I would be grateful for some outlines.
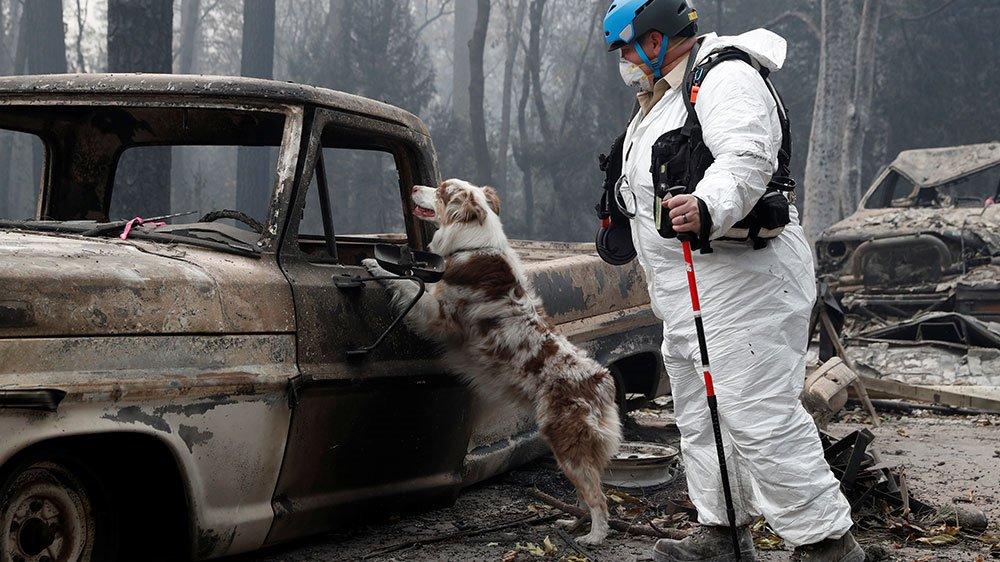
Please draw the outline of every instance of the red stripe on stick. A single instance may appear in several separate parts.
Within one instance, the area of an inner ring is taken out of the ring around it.
[[[712,377],[709,371],[705,370],[704,373],[704,377],[707,395],[709,398],[715,395],[714,391],[714,387]]]
[[[683,240],[682,245],[684,258],[686,265],[688,280],[688,284],[693,308],[694,312],[700,312],[700,301],[697,289],[691,250],[690,242]]]

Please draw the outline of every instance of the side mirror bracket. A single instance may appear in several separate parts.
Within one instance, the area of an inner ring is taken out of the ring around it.
[[[381,267],[395,274],[391,276],[365,277],[334,276],[335,286],[342,290],[360,289],[366,282],[377,281],[393,281],[408,280],[418,284],[418,292],[375,341],[369,345],[347,350],[347,359],[359,359],[365,357],[372,351],[380,346],[388,335],[396,328],[415,306],[426,292],[426,283],[435,283],[443,277],[445,265],[444,259],[436,254],[414,250],[408,247],[385,244],[380,244],[375,246],[375,258]]]

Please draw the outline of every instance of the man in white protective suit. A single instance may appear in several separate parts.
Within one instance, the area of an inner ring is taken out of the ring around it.
[[[787,48],[784,39],[762,28],[735,37],[697,36],[697,14],[686,0],[615,0],[604,21],[608,50],[619,52],[622,79],[637,90],[640,109],[627,128],[622,149],[622,176],[616,189],[620,208],[630,218],[631,240],[646,277],[653,311],[664,322],[662,354],[670,378],[690,496],[698,511],[700,528],[684,540],[659,540],[653,553],[656,561],[718,561],[734,559],[715,443],[707,402],[681,244],[663,231],[697,234],[705,251],[710,239],[714,252],[695,257],[703,318],[733,493],[742,561],[756,559],[747,524],[759,513],[795,551],[793,560],[861,562],[865,555],[851,534],[851,509],[825,459],[815,424],[798,400],[804,381],[808,321],[815,298],[813,259],[809,246],[776,172],[786,173],[790,146],[781,130],[788,119],[766,76],[782,66]],[[678,146],[687,151],[687,168],[703,167],[691,173],[693,192],[660,200],[653,177],[670,179]],[[757,206],[767,199],[781,224],[747,224],[748,214],[767,215],[769,211]],[[668,135],[692,123],[699,129],[703,144]],[[706,64],[724,51],[729,57],[711,67]]]

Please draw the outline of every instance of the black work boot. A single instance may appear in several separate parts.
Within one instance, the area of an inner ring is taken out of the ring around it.
[[[656,542],[653,551],[653,557],[656,562],[729,562],[736,559],[733,551],[731,533],[729,527],[713,526],[701,526],[691,535],[681,540],[661,539]],[[752,562],[756,560],[756,556],[752,538],[747,527],[739,527],[740,562]]]
[[[792,558],[792,562],[865,562],[865,553],[849,531],[839,539],[826,539],[820,542],[795,548]]]

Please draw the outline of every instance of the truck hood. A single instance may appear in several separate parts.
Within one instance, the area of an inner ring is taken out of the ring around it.
[[[921,233],[932,233],[958,239],[963,235],[980,237],[986,245],[996,252],[1000,252],[1000,205],[994,205],[986,208],[925,208],[907,209],[897,208],[862,210],[826,229],[820,239],[824,241],[839,240],[864,240]]]
[[[272,259],[241,256],[197,248],[138,240],[125,241],[55,234],[0,231],[0,337],[221,333],[288,332],[294,330],[294,316],[290,288]]]

